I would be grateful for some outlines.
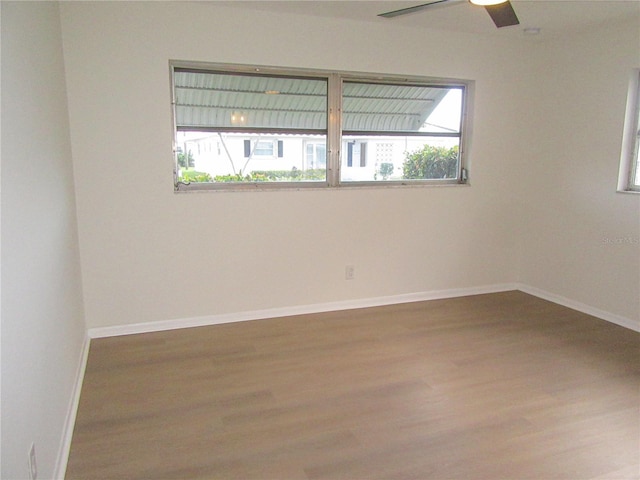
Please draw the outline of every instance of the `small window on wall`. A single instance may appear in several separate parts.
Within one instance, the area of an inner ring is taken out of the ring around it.
[[[175,62],[171,63],[175,132],[175,190],[291,187],[333,187],[367,185],[401,185],[458,184],[466,182],[465,151],[469,98],[473,82],[423,78],[275,68]]]
[[[352,141],[347,143],[347,150],[346,167],[366,167],[367,163],[367,142],[360,142]]]
[[[628,94],[624,128],[622,150],[619,175],[618,191],[625,192],[640,193],[640,69],[634,71],[630,84]]]
[[[306,157],[307,165],[306,165],[308,169],[326,169],[326,163],[327,159],[326,152],[326,147],[325,143],[310,142],[306,144]]]
[[[254,156],[255,157],[274,157],[283,158],[283,141],[279,140],[275,141],[271,140],[266,141],[264,140],[257,140],[253,141],[249,140],[244,140],[244,157],[247,158]]]

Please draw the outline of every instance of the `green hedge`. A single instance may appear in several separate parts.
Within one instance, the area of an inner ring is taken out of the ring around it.
[[[435,179],[456,178],[458,171],[459,150],[457,145],[449,149],[442,147],[437,147],[426,145],[423,148],[411,153],[407,153],[403,166],[403,178],[408,179]]]
[[[326,169],[299,170],[295,168],[291,170],[254,171],[246,175],[239,174],[231,175],[219,175],[214,177],[212,181],[225,183],[236,182],[279,182],[302,181],[321,181],[326,179]]]
[[[213,180],[210,174],[205,172],[201,172],[190,170],[183,170],[180,177],[180,181],[185,183],[196,182],[196,183],[201,182],[212,182]]]

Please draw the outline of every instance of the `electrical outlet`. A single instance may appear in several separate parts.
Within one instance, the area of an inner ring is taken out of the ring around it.
[[[353,280],[355,277],[355,267],[352,265],[347,265],[345,268],[345,279],[348,280]]]
[[[36,444],[32,443],[29,452],[29,479],[32,480],[37,480],[37,465],[36,458],[35,445]]]

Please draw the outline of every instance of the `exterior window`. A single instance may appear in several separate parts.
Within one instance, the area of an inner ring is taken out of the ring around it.
[[[618,189],[620,191],[640,193],[640,68],[634,72],[629,89],[625,121]]]
[[[635,110],[633,114],[634,125],[632,141],[633,142],[631,164],[628,186],[629,190],[636,191],[640,191],[640,132],[640,85],[636,92]]]
[[[276,155],[275,148],[275,142],[272,140],[257,140],[253,142],[250,140],[244,140],[244,154],[245,158],[251,157],[252,155],[255,157],[273,157]],[[278,151],[278,157],[282,157],[282,141],[278,141],[279,150]]]
[[[326,144],[324,143],[310,142],[306,144],[306,153],[307,155],[306,160],[307,164],[307,168],[312,169],[326,169]]]
[[[345,81],[343,88],[343,137],[347,142],[346,168],[341,171],[341,182],[362,182],[395,181],[406,183],[429,180],[450,180],[457,181],[462,178],[460,157],[464,87],[414,84],[372,83]],[[376,153],[374,161],[367,161],[368,146]]]
[[[358,179],[358,173],[350,170],[352,168],[363,168],[367,167],[367,145],[366,141],[350,141],[346,143],[346,162],[343,162],[342,175],[342,179],[354,180]]]
[[[175,170],[175,190],[325,186],[331,187],[372,184],[436,184],[465,182],[463,127],[471,82],[411,78],[364,76],[343,73],[199,64],[172,62],[176,165]]]
[[[307,169],[304,147],[306,139],[313,138],[326,143],[327,121],[327,78],[320,78],[257,73],[256,70],[244,72],[173,67],[174,104],[176,131],[176,151],[192,152],[192,167],[178,155],[176,169],[176,190],[218,187],[223,188],[249,186],[257,184],[326,184],[326,161],[318,168]],[[201,144],[217,141],[222,148],[211,150],[200,148]]]
[[[257,141],[254,150],[254,155],[259,156],[265,156],[274,157],[274,145],[273,141]]]

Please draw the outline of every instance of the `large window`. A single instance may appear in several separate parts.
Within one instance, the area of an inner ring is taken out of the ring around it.
[[[640,193],[640,69],[635,70],[630,83],[624,129],[620,171],[618,189],[620,191]]]
[[[465,165],[465,112],[471,82],[414,78],[386,77],[300,70],[288,71],[267,68],[190,64],[172,61],[173,98],[175,131],[175,190],[207,189],[307,187],[356,185],[465,183],[467,176]]]

